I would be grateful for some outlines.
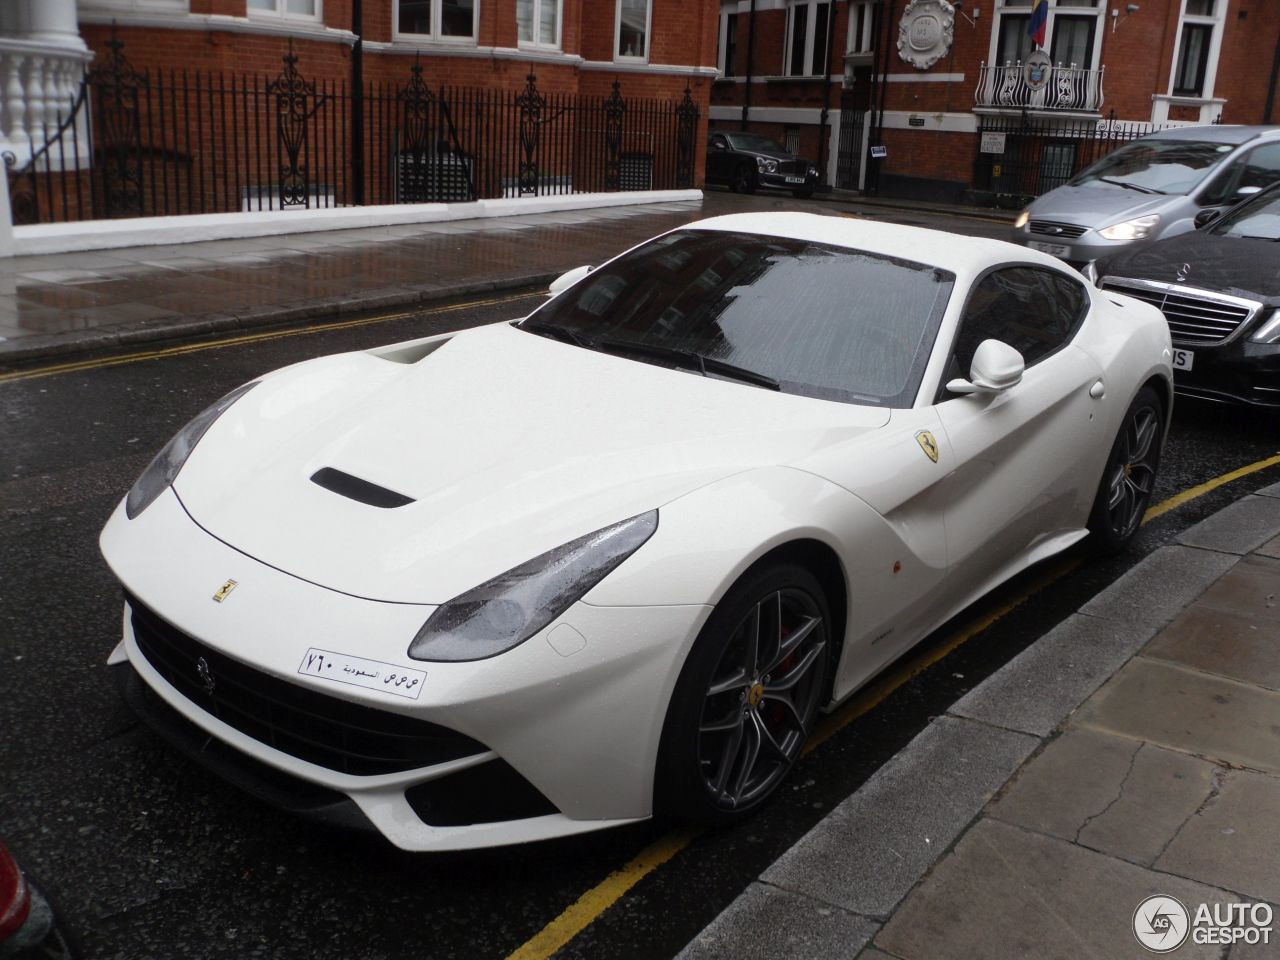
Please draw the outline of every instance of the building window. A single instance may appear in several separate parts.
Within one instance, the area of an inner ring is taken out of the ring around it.
[[[1097,69],[1099,20],[1106,12],[1097,0],[1050,0],[1047,12],[1045,50],[1053,64],[1084,69]],[[996,5],[997,24],[992,37],[992,63],[999,66],[1017,64],[1025,61],[1034,48],[1028,31],[1031,21],[1031,0],[1004,0]]]
[[[873,44],[873,7],[872,0],[851,0],[849,7],[849,20],[847,54],[862,54],[871,52]]]
[[[651,0],[617,0],[615,57],[620,60],[648,60],[651,10]]]
[[[1097,19],[1092,16],[1058,16],[1054,25],[1050,49],[1050,60],[1056,65],[1087,68],[1091,66],[1094,35]]]
[[[475,40],[477,33],[477,10],[478,0],[393,0],[396,4],[396,32],[398,36],[418,38],[423,37],[447,40]]]
[[[559,48],[561,39],[560,34],[562,0],[517,0],[516,11],[519,43],[522,47],[527,46]]]
[[[1212,96],[1212,66],[1216,60],[1215,42],[1217,38],[1219,5],[1213,0],[1184,0],[1178,47],[1175,59],[1171,87],[1172,95],[1201,98]]]
[[[81,11],[108,10],[175,11],[187,11],[189,7],[189,0],[79,0],[77,6]]]
[[[788,9],[787,36],[785,51],[785,74],[789,76],[827,76],[829,3],[816,0],[793,0]]]
[[[247,11],[251,14],[261,14],[314,19],[320,17],[320,0],[247,0]]]
[[[722,76],[727,77],[736,76],[737,37],[738,23],[737,5],[735,1],[721,8],[718,39],[718,66]]]

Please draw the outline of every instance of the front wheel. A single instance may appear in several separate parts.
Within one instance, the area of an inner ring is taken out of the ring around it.
[[[659,752],[655,801],[661,811],[701,823],[723,823],[741,819],[759,807],[776,789],[798,757],[810,733],[827,686],[831,621],[827,601],[819,583],[809,571],[792,563],[769,564],[749,573],[722,598],[696,640],[678,681],[668,709]]]
[[[742,164],[736,170],[732,184],[732,189],[736,192],[747,194],[753,194],[757,188],[757,178],[756,171],[746,164]]]
[[[1163,425],[1163,411],[1159,396],[1149,385],[1140,390],[1127,411],[1106,463],[1089,519],[1089,528],[1098,549],[1105,553],[1115,553],[1124,549],[1136,534],[1150,501],[1157,474]]]

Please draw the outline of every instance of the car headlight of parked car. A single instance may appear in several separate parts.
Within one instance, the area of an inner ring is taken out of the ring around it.
[[[1248,339],[1252,342],[1270,344],[1280,342],[1280,307],[1271,313],[1269,317],[1263,323]]]
[[[807,170],[807,176],[812,177],[818,177],[818,171],[815,166],[810,165]]]
[[[1112,225],[1099,231],[1100,236],[1108,240],[1123,241],[1143,239],[1151,235],[1160,220],[1159,215],[1151,214]]]
[[[1021,229],[1025,227],[1029,221],[1030,217],[1029,211],[1024,209],[1017,216],[1014,222],[1014,229]]]
[[[419,630],[408,650],[409,657],[420,660],[458,662],[482,659],[507,651],[535,635],[591,589],[648,540],[657,529],[658,513],[654,510],[592,532],[526,562],[458,596],[437,608]]]
[[[175,479],[198,442],[218,418],[233,404],[260,381],[252,381],[232,391],[199,414],[174,435],[144,470],[128,493],[126,500],[126,514],[131,521],[150,505]]]
[[[759,171],[765,173],[772,174],[777,172],[778,166],[777,161],[763,157],[756,157]]]

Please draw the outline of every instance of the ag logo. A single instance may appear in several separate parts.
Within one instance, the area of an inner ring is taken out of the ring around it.
[[[922,430],[916,433],[915,437],[925,454],[936,464],[939,459],[939,451],[936,440],[930,431]]]
[[[222,603],[235,588],[239,583],[233,579],[229,579],[216,591],[212,598],[215,602]]]
[[[1132,922],[1134,934],[1140,944],[1150,952],[1161,954],[1169,953],[1181,946],[1187,938],[1190,925],[1188,912],[1182,903],[1174,897],[1156,895],[1147,898],[1140,903],[1135,911]]]

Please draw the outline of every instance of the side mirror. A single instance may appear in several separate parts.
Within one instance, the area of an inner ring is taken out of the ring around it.
[[[1016,349],[998,340],[988,339],[980,344],[974,354],[969,380],[958,378],[949,382],[945,387],[949,392],[962,395],[978,393],[998,393],[1013,387],[1021,381],[1025,368],[1024,358]]]
[[[556,296],[589,274],[594,268],[590,265],[584,265],[573,269],[559,276],[549,285],[547,293],[550,298]]]
[[[1197,213],[1194,219],[1194,227],[1198,230],[1210,224],[1219,218],[1221,214],[1221,210],[1214,208],[1208,208]]]
[[[713,152],[723,152],[726,148],[724,141],[712,141],[709,146],[709,149]]]

